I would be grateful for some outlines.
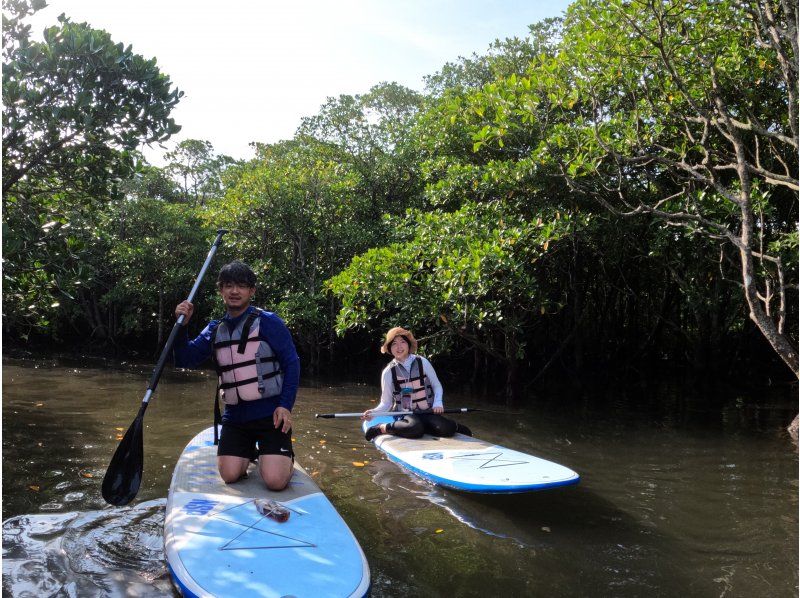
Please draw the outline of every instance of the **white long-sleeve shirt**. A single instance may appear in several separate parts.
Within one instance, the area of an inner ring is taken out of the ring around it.
[[[390,362],[382,372],[381,377],[381,400],[379,405],[374,408],[374,411],[388,411],[392,409],[393,405],[393,384],[391,370],[395,365],[399,365],[403,374],[407,377],[410,377],[410,370],[413,362],[417,357],[421,358],[424,374],[426,375],[434,393],[433,403],[432,407],[443,407],[443,388],[433,367],[429,361],[424,357],[410,354],[402,363],[394,359]]]

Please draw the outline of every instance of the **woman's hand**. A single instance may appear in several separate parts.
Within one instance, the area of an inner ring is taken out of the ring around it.
[[[444,412],[444,410],[443,406],[434,406],[432,410],[434,414],[440,414]]]
[[[274,412],[273,419],[274,425],[276,429],[280,429],[284,433],[288,433],[292,427],[291,415],[290,411],[283,407],[277,407]]]
[[[194,307],[188,300],[185,300],[175,307],[175,316],[177,320],[181,315],[185,316],[182,326],[186,326],[192,316]]]
[[[368,408],[361,416],[361,420],[364,421],[370,421],[372,418],[372,410]]]

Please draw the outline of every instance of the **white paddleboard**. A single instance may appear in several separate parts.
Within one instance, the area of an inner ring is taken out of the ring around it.
[[[443,438],[427,435],[417,439],[407,439],[386,434],[374,438],[373,443],[392,460],[413,473],[435,484],[459,490],[478,493],[519,493],[579,483],[580,476],[572,470],[556,463],[458,433],[451,438]],[[395,416],[376,416],[371,421],[362,423],[362,428],[365,432],[371,426],[394,421]]]
[[[248,479],[226,485],[218,474],[212,428],[208,428],[192,439],[182,453],[174,470],[167,503],[164,530],[165,553],[174,583],[185,597],[279,597],[316,598],[323,596],[360,598],[368,593],[370,582],[369,567],[361,547],[344,521],[308,474],[295,462],[293,476],[288,487],[280,492],[269,491],[264,484],[257,467],[251,464]],[[274,499],[290,510],[288,521],[281,523],[259,513],[253,501],[260,498]]]

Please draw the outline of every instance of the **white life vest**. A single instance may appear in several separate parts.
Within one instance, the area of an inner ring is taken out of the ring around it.
[[[231,332],[226,322],[221,320],[215,330],[212,339],[221,399],[225,404],[232,405],[237,404],[240,400],[249,401],[279,396],[282,388],[283,374],[272,347],[259,336],[261,310],[257,309],[241,319],[235,329]]]
[[[408,371],[398,363],[391,367],[391,371],[393,387],[392,392],[394,403],[394,410],[426,410],[432,408],[434,393],[430,382],[425,374],[421,358],[417,356],[413,361]]]

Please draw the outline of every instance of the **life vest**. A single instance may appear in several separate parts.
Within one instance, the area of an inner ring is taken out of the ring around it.
[[[220,321],[213,334],[212,339],[221,400],[226,404],[231,405],[237,404],[240,400],[249,401],[278,396],[281,393],[283,378],[279,363],[271,346],[259,337],[259,333],[261,309],[256,309],[241,320],[232,332],[224,320]]]
[[[417,355],[410,367],[410,372],[406,372],[405,368],[401,369],[400,364],[395,364],[391,369],[393,388],[394,410],[424,410],[432,408],[434,393],[427,376],[425,375],[421,358]]]

